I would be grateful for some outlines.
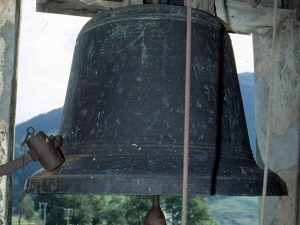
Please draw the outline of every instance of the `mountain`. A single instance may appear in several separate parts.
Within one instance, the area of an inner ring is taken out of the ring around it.
[[[252,86],[254,86],[254,73],[250,72],[246,72],[238,74],[238,78],[241,85],[241,83],[246,84]]]
[[[246,120],[248,131],[250,142],[250,143],[254,158],[256,159],[256,141],[255,120],[255,109],[254,88],[254,73],[242,73],[238,75],[241,92],[244,108]]]

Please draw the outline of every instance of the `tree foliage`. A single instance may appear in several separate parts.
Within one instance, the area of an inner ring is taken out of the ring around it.
[[[21,205],[21,212],[25,219],[28,221],[33,217],[34,213],[34,207],[33,209],[34,204],[30,195],[27,194],[23,199]]]
[[[127,209],[124,206],[125,201],[124,197],[120,196],[112,196],[111,198],[105,206],[103,216],[104,214],[104,222],[105,220],[106,224],[115,225],[126,224],[125,214]]]
[[[73,216],[70,219],[70,224],[77,225],[101,225],[105,224],[110,225],[143,225],[145,217],[152,204],[151,200],[151,196],[115,196],[93,195],[70,195],[48,194],[39,194],[35,200],[35,208],[37,211],[39,202],[47,202],[47,224],[55,225],[66,224],[66,217],[64,208],[71,208]],[[204,197],[198,196],[188,198],[188,224],[199,225],[216,225],[218,224],[213,218],[209,211],[209,208]],[[161,207],[165,213],[165,217],[174,225],[181,224],[181,197],[175,196],[163,196],[161,199]]]
[[[145,217],[148,211],[151,207],[151,197],[149,196],[127,196],[126,199],[125,208],[126,206],[126,212],[125,217],[128,225],[136,225],[143,224]]]
[[[103,212],[107,209],[105,207],[106,203],[105,196],[103,195],[88,195],[89,203],[91,205],[93,217],[92,221],[92,225],[94,225],[101,224],[105,219],[105,212]]]
[[[188,198],[187,207],[187,224],[200,225],[215,225],[220,224],[216,221],[215,221],[212,215],[209,211],[209,207],[205,200],[205,197],[201,196],[193,196]],[[161,204],[166,214],[170,216],[170,221],[172,221],[172,225],[177,225],[181,224],[182,201],[182,198],[179,196],[166,196],[162,198]]]

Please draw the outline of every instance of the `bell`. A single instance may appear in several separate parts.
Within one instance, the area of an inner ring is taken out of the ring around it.
[[[182,191],[185,83],[186,7],[171,5],[139,5],[110,10],[97,15],[83,27],[77,39],[59,133],[65,138],[61,149],[67,161],[61,168],[49,173],[42,169],[31,176],[25,188],[27,192],[51,193],[151,195],[180,195]],[[192,10],[191,89],[190,115],[189,170],[188,193],[200,195],[262,195],[263,172],[256,164],[251,152],[238,80],[230,37],[220,22],[214,17],[202,11]],[[275,173],[269,172],[267,195],[283,195],[288,193],[285,184]]]
[[[154,195],[153,197],[152,195],[152,206],[147,214],[145,218],[144,225],[166,225],[166,222],[164,214],[160,206],[159,201],[159,197],[158,195]]]

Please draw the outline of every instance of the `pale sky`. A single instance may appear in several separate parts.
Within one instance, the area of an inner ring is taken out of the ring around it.
[[[63,106],[71,64],[76,37],[82,27],[90,18],[84,17],[67,16],[61,15],[35,12],[35,4],[36,0],[28,0],[23,1],[22,12],[21,31],[19,52],[18,71],[17,108],[16,124],[27,121],[33,117]],[[231,35],[237,67],[238,73],[254,71],[253,62],[252,37],[249,35]]]

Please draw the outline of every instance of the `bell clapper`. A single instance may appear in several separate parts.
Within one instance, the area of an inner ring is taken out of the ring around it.
[[[160,209],[159,199],[159,195],[154,195],[152,198],[153,201],[151,209],[149,211],[146,216],[145,220],[144,225],[166,225],[166,222],[164,214],[161,208]]]

